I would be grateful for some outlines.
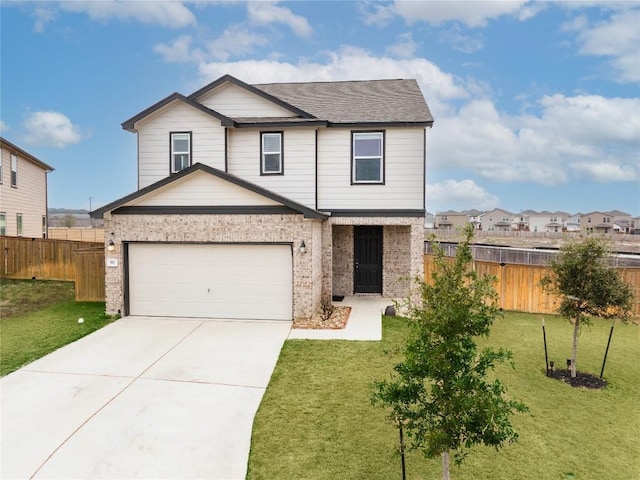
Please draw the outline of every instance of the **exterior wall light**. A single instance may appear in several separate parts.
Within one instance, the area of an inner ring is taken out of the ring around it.
[[[115,249],[115,244],[113,240],[109,240],[107,247],[107,250],[110,251],[114,251]]]
[[[304,254],[305,253],[307,252],[306,246],[304,241],[302,241],[299,248],[299,252]]]

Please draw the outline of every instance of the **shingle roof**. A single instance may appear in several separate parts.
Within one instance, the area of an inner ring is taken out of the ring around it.
[[[312,114],[315,118],[327,120],[332,123],[404,123],[413,123],[431,126],[433,118],[418,84],[415,80],[399,79],[397,80],[381,80],[326,82],[255,84],[254,87]]]

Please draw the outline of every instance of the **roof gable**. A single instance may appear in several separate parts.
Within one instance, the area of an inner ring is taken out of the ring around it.
[[[287,102],[280,98],[246,83],[232,76],[227,74],[214,81],[202,88],[191,94],[188,98],[197,102],[201,102],[209,94],[224,84],[231,84],[243,89],[284,109],[296,115],[306,118],[314,118],[314,116],[301,109],[294,105]]]
[[[176,174],[165,178],[155,183],[90,212],[91,218],[103,218],[105,213],[113,212],[119,209],[128,209],[131,213],[138,209],[146,209],[150,213],[172,213],[165,207],[177,207],[190,208],[195,213],[233,213],[232,207],[244,213],[265,213],[265,208],[275,208],[281,206],[291,213],[301,213],[307,218],[325,219],[326,215],[243,179],[203,164],[197,163]],[[176,202],[180,192],[184,193],[186,188],[192,184],[205,189],[223,185],[222,181],[232,184],[222,187],[236,196],[234,203],[220,199],[220,195],[211,195],[205,205],[191,202],[166,204],[160,205],[164,202]],[[199,172],[216,177],[213,181],[205,179]],[[189,176],[193,176],[193,183],[190,180]],[[243,193],[242,189],[249,191]],[[212,202],[221,202],[216,204]]]
[[[46,171],[53,171],[54,168],[43,162],[34,156],[25,151],[2,137],[0,137],[0,143],[1,147],[13,152],[23,158],[27,160],[32,162]]]
[[[181,94],[175,92],[148,108],[133,117],[122,123],[122,128],[128,131],[135,132],[135,124],[163,108],[169,105],[173,102],[182,102],[207,114],[221,121],[222,125],[232,125],[233,121],[228,117],[205,106],[193,101]]]

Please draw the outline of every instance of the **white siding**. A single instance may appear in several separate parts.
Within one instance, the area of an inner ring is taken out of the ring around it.
[[[175,101],[134,125],[138,133],[138,174],[139,188],[143,188],[170,175],[170,132],[192,132],[192,163],[200,163],[224,170],[224,129],[219,120],[199,110],[180,101]]]
[[[279,203],[244,188],[202,171],[197,171],[178,181],[161,188],[151,194],[144,196],[141,200],[128,203],[127,205],[146,206],[265,206],[280,205]]]
[[[424,205],[424,128],[385,128],[385,185],[351,185],[351,129],[328,128],[319,131],[318,148],[318,210],[347,209],[422,209]]]
[[[229,148],[228,165],[229,173],[233,174],[311,208],[315,208],[315,129],[301,128],[285,130],[283,134],[283,155],[284,175],[260,175],[260,130],[255,129],[238,129],[229,131]]]
[[[225,84],[215,89],[202,97],[198,98],[198,102],[226,116],[233,117],[291,117],[296,116],[294,113],[272,102],[233,84]]]
[[[11,236],[17,236],[17,213],[22,213],[23,237],[39,238],[43,237],[42,217],[47,215],[46,180],[46,170],[8,148],[4,146],[1,150],[2,160],[2,182],[0,186],[0,212],[6,213],[6,235]],[[11,187],[11,156],[13,152],[17,158],[17,187]]]

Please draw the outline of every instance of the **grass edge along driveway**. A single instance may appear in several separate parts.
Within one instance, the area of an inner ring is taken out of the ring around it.
[[[400,479],[400,460],[397,454],[398,431],[387,422],[385,409],[370,406],[371,381],[389,376],[398,358],[388,353],[402,342],[408,330],[404,319],[385,318],[383,322],[383,340],[379,342],[287,340],[255,419],[247,478],[252,480],[280,478],[313,479]],[[508,387],[508,395],[523,401],[531,412],[514,416],[513,423],[520,435],[520,440],[498,452],[484,447],[474,448],[462,468],[452,467],[451,477],[456,480],[569,479],[607,479],[636,480],[640,471],[640,443],[635,436],[640,429],[640,368],[640,325],[616,325],[604,376],[610,385],[600,392],[574,388],[544,375],[544,355],[541,326],[541,315],[506,313],[505,317],[496,321],[489,339],[480,342],[513,350],[516,369],[502,366],[495,372]],[[596,321],[593,327],[583,329],[580,339],[580,370],[599,374],[611,323]],[[545,315],[550,359],[562,366],[571,354],[571,325],[560,317]],[[441,479],[440,459],[426,460],[416,451],[407,455],[407,479]]]
[[[25,365],[99,329],[111,322],[113,318],[105,314],[105,302],[74,302],[74,282],[65,282],[34,280],[12,280],[2,279],[0,283],[2,290],[2,314],[0,318],[0,376],[6,375]],[[83,323],[77,323],[80,318],[84,319]]]

